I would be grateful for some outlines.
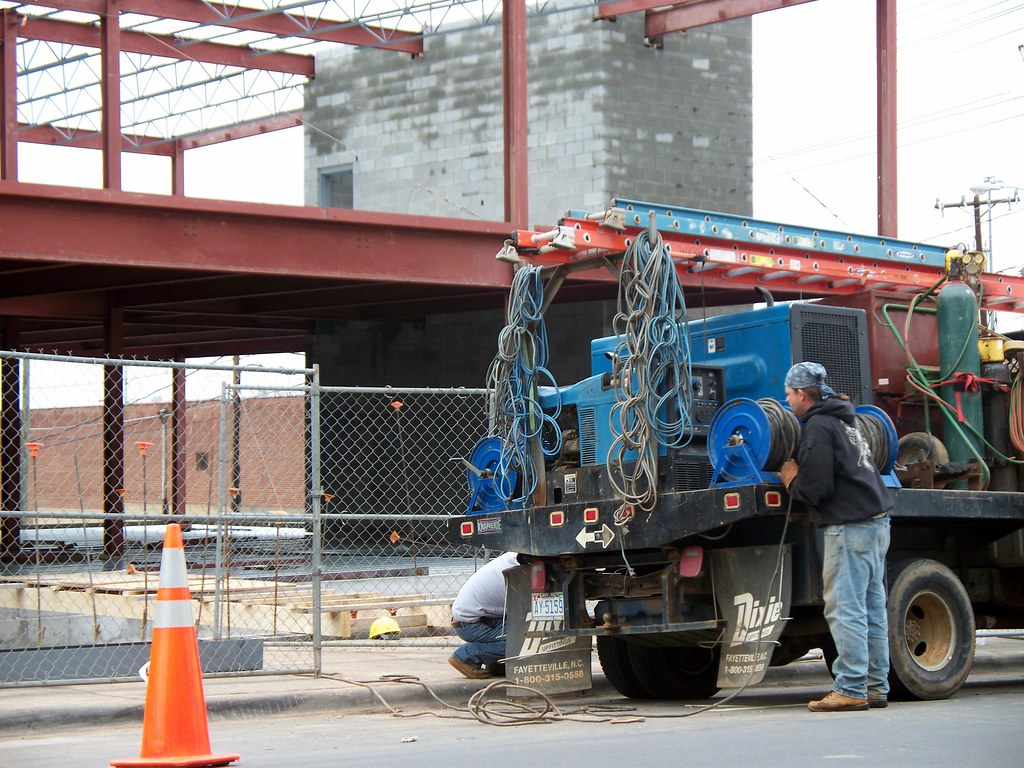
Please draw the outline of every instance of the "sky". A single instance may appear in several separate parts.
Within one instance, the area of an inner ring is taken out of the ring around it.
[[[962,241],[973,248],[973,207],[935,210],[936,199],[955,204],[991,176],[1008,188],[992,192],[993,199],[1013,197],[1015,187],[1024,187],[1024,155],[1019,142],[1024,129],[1024,31],[1024,3],[993,0],[897,0],[897,81],[898,237],[949,246]],[[754,16],[754,216],[768,220],[871,234],[877,233],[876,173],[875,0],[820,0]],[[995,269],[1019,273],[1024,261],[1024,203],[992,207],[991,246]],[[986,251],[990,240],[986,207],[983,230]]]
[[[1024,131],[1024,3],[1007,0],[897,0],[898,237],[942,245],[973,244],[973,208],[935,209],[937,199],[954,205],[989,178],[997,181],[994,199],[1010,197],[1024,184],[1024,154],[1019,143]],[[753,17],[754,216],[764,220],[866,234],[876,234],[875,87],[875,0],[817,0]],[[300,205],[303,200],[303,131],[297,128],[186,152],[186,193],[190,196]],[[20,180],[97,187],[102,174],[99,152],[19,145]],[[986,207],[983,233],[996,270],[1019,273],[1024,266],[1024,203]],[[123,158],[123,188],[130,191],[170,193],[169,160],[125,154]]]

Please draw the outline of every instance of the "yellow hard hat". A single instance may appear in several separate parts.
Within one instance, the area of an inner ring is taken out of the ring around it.
[[[393,618],[387,617],[379,618],[373,621],[370,626],[369,635],[370,639],[386,639],[396,637],[400,634],[400,626]]]

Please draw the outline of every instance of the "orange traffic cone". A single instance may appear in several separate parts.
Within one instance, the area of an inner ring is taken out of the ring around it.
[[[113,761],[109,764],[114,768],[182,767],[223,766],[239,759],[237,754],[211,755],[196,633],[193,623],[181,528],[178,524],[168,524],[163,546],[147,687],[140,758]]]

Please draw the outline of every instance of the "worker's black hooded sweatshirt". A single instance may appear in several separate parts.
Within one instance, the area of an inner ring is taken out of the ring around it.
[[[802,417],[802,431],[797,451],[798,473],[788,489],[792,497],[806,505],[816,527],[862,521],[892,510],[894,503],[871,457],[870,449],[856,425],[854,404],[847,400],[831,398],[814,404]]]

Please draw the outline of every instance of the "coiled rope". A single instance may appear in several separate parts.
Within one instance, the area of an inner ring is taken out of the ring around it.
[[[616,404],[611,408],[610,427],[615,436],[608,453],[607,462],[609,481],[626,504],[644,511],[652,511],[657,501],[657,466],[659,443],[672,447],[681,447],[691,440],[691,410],[692,400],[689,340],[684,325],[686,306],[669,248],[655,231],[650,233],[640,232],[624,255],[619,283],[619,296],[612,330],[622,338],[615,351],[615,362],[620,365]],[[636,455],[635,465],[627,467],[627,453]]]

